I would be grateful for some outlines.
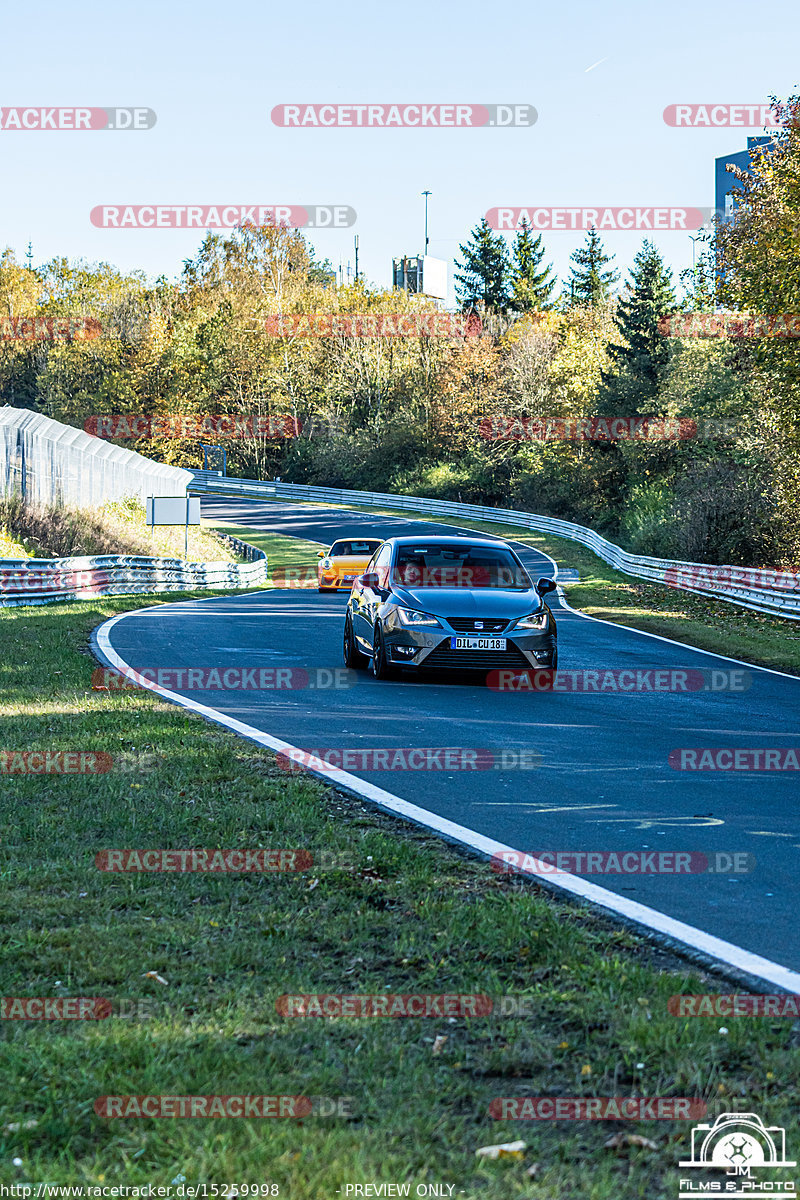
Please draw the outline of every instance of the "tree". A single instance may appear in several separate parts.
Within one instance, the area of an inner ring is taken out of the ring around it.
[[[679,279],[684,291],[683,308],[699,312],[710,312],[715,308],[718,285],[716,256],[714,252],[714,244],[715,232],[713,227],[703,227],[697,234],[695,240],[700,242],[700,248],[693,247],[694,266],[680,271]]]
[[[523,313],[542,310],[550,306],[550,297],[557,280],[550,263],[541,271],[540,269],[545,253],[541,234],[534,237],[527,221],[523,220],[514,242],[511,272],[511,306],[516,312]]]
[[[607,256],[600,237],[592,225],[587,234],[586,245],[576,250],[571,256],[571,261],[577,265],[571,268],[571,278],[566,282],[563,294],[563,298],[569,306],[581,305],[596,307],[608,301],[611,287],[620,279],[619,272],[613,269],[604,272],[604,267],[613,260],[615,256]]]
[[[771,142],[753,151],[749,171],[728,167],[738,182],[734,220],[719,224],[715,244],[721,299],[725,306],[740,311],[777,318],[775,331],[766,336],[755,335],[751,341],[753,372],[761,398],[756,424],[765,454],[771,460],[775,519],[785,536],[784,562],[796,564],[800,550],[800,528],[796,517],[800,496],[800,367],[797,337],[785,329],[784,316],[800,313],[800,187],[800,96],[794,94],[784,104],[771,97],[779,126]]]
[[[607,396],[617,402],[619,414],[631,410],[648,413],[656,404],[662,375],[670,356],[669,341],[658,331],[659,320],[674,310],[676,303],[671,271],[664,263],[655,246],[646,239],[636,257],[615,315],[614,324],[620,339],[609,346],[610,369],[602,374]]]
[[[502,235],[493,233],[486,219],[482,219],[472,232],[471,241],[458,247],[465,261],[454,263],[458,269],[455,276],[456,295],[463,310],[480,307],[502,313],[508,309],[510,276],[511,269],[506,242]]]

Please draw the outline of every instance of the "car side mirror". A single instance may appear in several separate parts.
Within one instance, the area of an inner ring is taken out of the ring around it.
[[[357,581],[364,587],[377,588],[379,581],[379,576],[377,572],[368,572],[359,576]]]
[[[327,551],[323,550],[321,550],[317,552],[317,557],[321,559],[322,558],[326,557],[327,553]]]
[[[546,578],[540,578],[537,582],[535,589],[540,596],[553,591],[557,590],[557,584],[552,579]]]

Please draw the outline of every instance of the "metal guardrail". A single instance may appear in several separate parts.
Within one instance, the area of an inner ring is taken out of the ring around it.
[[[420,497],[221,477],[213,472],[195,471],[189,489],[193,494],[285,499],[374,508],[389,508],[438,516],[468,518],[497,523],[514,525],[568,539],[586,547],[607,563],[625,574],[697,594],[720,599],[751,610],[800,620],[800,573],[692,563],[631,554],[588,528],[569,522],[516,510],[496,508]]]
[[[224,543],[231,549],[245,559],[248,563],[257,562],[263,559],[266,561],[266,556],[265,552],[249,543],[222,532],[215,531],[215,536]]]
[[[89,599],[110,595],[147,594],[182,590],[231,589],[263,586],[267,583],[268,561],[265,553],[232,537],[233,549],[252,552],[253,560],[243,564],[222,561],[216,562],[191,563],[176,559],[114,555],[77,557],[52,560],[0,560],[0,607],[44,604],[60,600]]]

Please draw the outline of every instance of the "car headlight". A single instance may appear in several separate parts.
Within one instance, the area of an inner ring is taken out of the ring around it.
[[[423,626],[439,626],[439,620],[434,616],[424,612],[398,606],[397,611],[400,620],[403,625],[416,627]]]
[[[324,570],[328,570],[331,566],[331,562],[330,558],[326,557],[320,561],[320,565]]]
[[[515,629],[534,630],[541,631],[547,628],[548,622],[548,615],[546,611],[541,611],[521,618],[516,622]]]

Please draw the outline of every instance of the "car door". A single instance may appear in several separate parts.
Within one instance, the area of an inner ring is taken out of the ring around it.
[[[351,609],[353,625],[353,631],[355,638],[365,646],[371,648],[372,640],[372,624],[369,618],[370,590],[356,580],[353,587],[351,599]],[[366,574],[377,570],[376,565],[380,547],[372,556],[363,573]]]
[[[362,587],[359,599],[359,625],[356,636],[361,638],[371,649],[373,628],[379,607],[385,596],[385,590],[388,586],[389,571],[393,547],[384,544],[373,557],[365,573],[376,573],[379,578],[379,584],[377,588],[367,585]]]

